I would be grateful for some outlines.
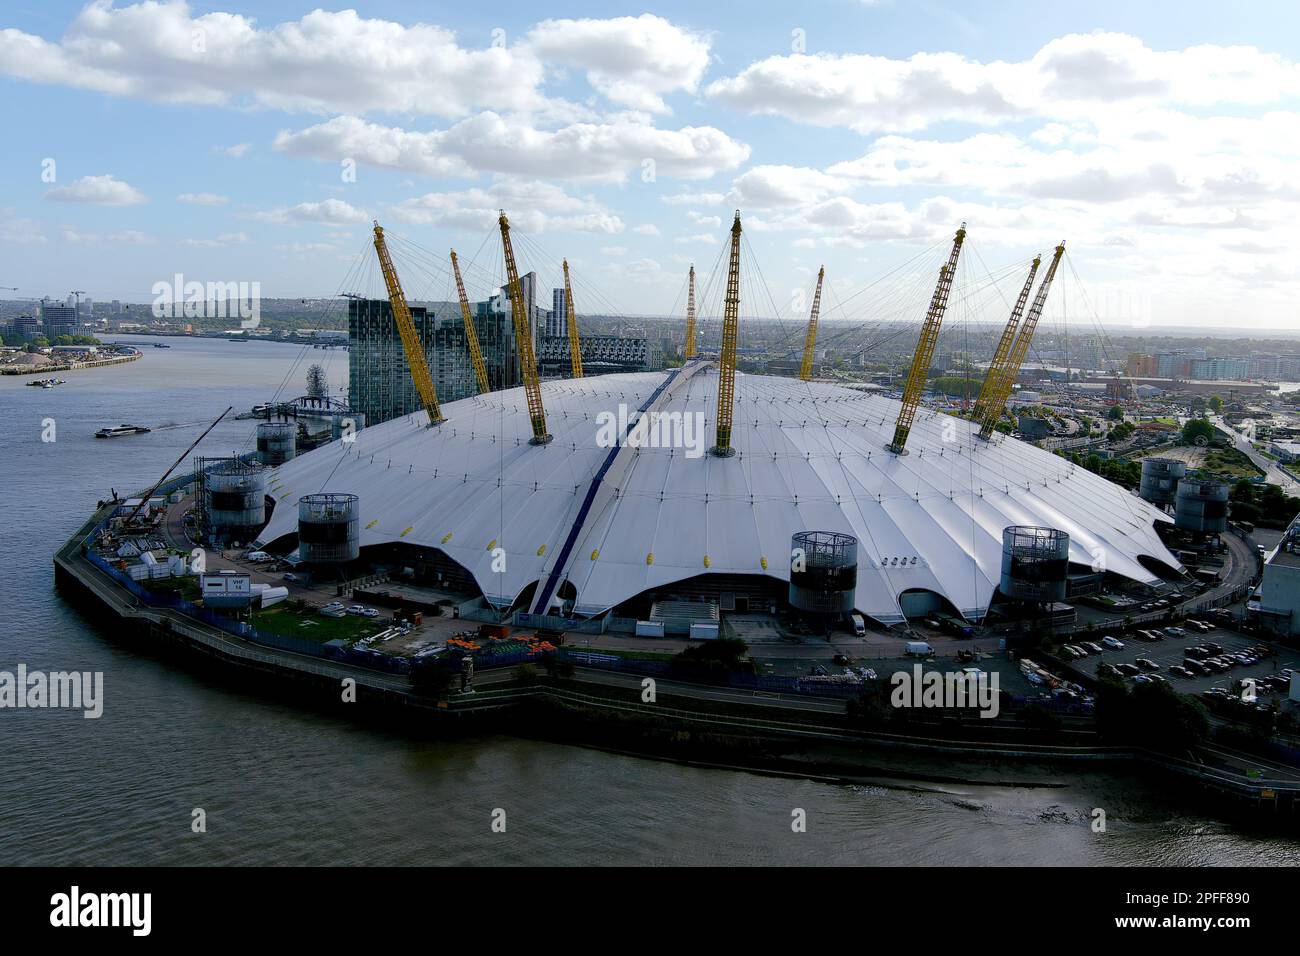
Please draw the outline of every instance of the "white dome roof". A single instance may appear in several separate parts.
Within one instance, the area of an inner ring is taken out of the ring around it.
[[[938,592],[969,618],[983,617],[999,581],[1003,529],[1010,524],[1054,527],[1070,534],[1070,560],[1150,583],[1156,577],[1137,560],[1146,555],[1175,569],[1179,566],[1152,527],[1166,516],[1118,486],[1044,450],[1000,435],[985,444],[972,423],[921,408],[902,457],[887,452],[900,405],[896,400],[843,387],[738,373],[731,458],[699,454],[714,443],[717,373],[710,364],[694,363],[684,369],[547,382],[541,386],[552,443],[534,446],[522,387],[446,404],[444,424],[428,430],[424,412],[363,429],[350,443],[334,442],[274,468],[268,487],[278,506],[260,540],[267,543],[296,530],[296,502],[301,495],[329,491],[360,495],[361,546],[397,541],[439,549],[470,572],[491,602],[508,606],[528,585],[541,580],[528,608],[552,602],[559,583],[567,579],[577,589],[576,614],[595,615],[647,590],[706,573],[754,574],[788,581],[791,536],[803,530],[847,531],[860,541],[856,608],[883,623],[902,620],[898,595],[915,588]],[[687,414],[677,447],[609,447],[621,405],[625,421],[638,411]],[[493,571],[493,551],[505,551],[505,571]]]

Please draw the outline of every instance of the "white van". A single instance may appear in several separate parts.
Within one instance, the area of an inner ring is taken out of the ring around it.
[[[854,613],[850,615],[851,620],[854,632],[856,636],[865,636],[865,622],[863,617],[859,614]]]
[[[253,562],[263,562],[272,560],[272,556],[264,551],[259,550],[247,552],[246,559]]]
[[[911,656],[928,657],[934,655],[934,650],[927,642],[915,641],[910,641],[906,643],[905,652],[907,656]]]

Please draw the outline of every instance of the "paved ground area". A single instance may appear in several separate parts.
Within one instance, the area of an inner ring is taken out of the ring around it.
[[[1279,652],[1277,656],[1264,658],[1254,666],[1239,666],[1221,674],[1183,678],[1169,673],[1169,667],[1183,663],[1185,649],[1209,641],[1222,645],[1225,652],[1237,652],[1254,645],[1267,642],[1256,636],[1225,628],[1218,627],[1206,634],[1189,633],[1184,637],[1167,637],[1155,643],[1145,641],[1130,633],[1114,633],[1126,646],[1121,650],[1108,650],[1071,663],[1075,669],[1095,676],[1101,662],[1133,664],[1140,657],[1160,665],[1159,673],[1166,678],[1174,689],[1188,694],[1198,694],[1212,687],[1228,688],[1234,681],[1247,677],[1261,677],[1289,667],[1300,672],[1300,651],[1278,645],[1273,645]]]

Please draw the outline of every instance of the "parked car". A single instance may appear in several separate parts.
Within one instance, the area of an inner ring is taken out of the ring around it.
[[[1095,642],[1082,642],[1080,646],[1083,648],[1088,650],[1093,653],[1099,654],[1103,653],[1104,649],[1102,646]]]
[[[298,580],[298,576],[292,572],[288,572],[283,575],[283,580],[290,582],[295,582]]]
[[[1196,675],[1189,669],[1185,666],[1181,665],[1172,665],[1169,669],[1170,673],[1176,676],[1184,678],[1192,678]]]
[[[1159,665],[1150,659],[1144,658],[1137,658],[1134,663],[1139,667],[1145,670],[1152,671],[1157,671],[1161,669]]]
[[[1101,643],[1106,647],[1115,650],[1119,650],[1125,648],[1125,644],[1112,636],[1107,635],[1101,639]]]
[[[1177,638],[1184,637],[1187,633],[1183,628],[1174,626],[1164,628],[1164,634],[1170,637]]]
[[[1114,665],[1118,671],[1126,676],[1133,676],[1139,674],[1140,672],[1139,668],[1130,663],[1122,663]]]
[[[1192,675],[1201,676],[1207,676],[1211,671],[1201,662],[1190,658],[1186,658],[1181,666]]]

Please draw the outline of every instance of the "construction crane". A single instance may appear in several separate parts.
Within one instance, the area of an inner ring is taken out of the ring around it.
[[[905,386],[902,402],[893,439],[887,448],[898,456],[905,452],[907,441],[926,383],[966,231],[964,221],[957,232],[946,264],[941,268],[938,281],[924,322]]]
[[[459,267],[457,253],[452,248],[450,256],[465,331],[465,335],[480,394],[485,394],[491,391],[485,364]]]
[[[1040,283],[1033,302],[1021,327],[1002,374],[996,384],[997,391],[990,398],[982,419],[979,437],[985,441],[989,440],[1002,414],[1014,383],[1029,349],[1036,326],[1041,316],[1047,296],[1065,249],[1065,244],[1063,240],[1056,248],[1046,275]]]
[[[805,344],[800,376],[802,381],[810,381],[812,377],[813,361],[817,330],[817,326],[824,275],[824,265],[819,270],[813,302],[806,334]]]
[[[1041,256],[1036,256],[1032,261],[1030,271],[997,345],[993,358],[981,387],[972,416],[973,421],[982,421],[992,395],[996,394],[997,388],[996,384],[1002,374],[1013,347],[1021,318],[1024,312],[1036,273],[1041,264]]]
[[[140,502],[127,518],[126,525],[130,526],[158,489],[165,482],[168,477],[194,449],[211,430],[232,410],[234,406],[229,406],[205,429],[176,461],[164,472],[162,476],[143,496]]]
[[[715,446],[710,450],[715,456],[728,457],[734,453],[731,443],[734,406],[734,386],[738,332],[740,290],[740,242],[742,231],[739,209],[737,209],[731,231],[729,267],[725,299],[721,349],[718,365],[719,374],[716,437]]]
[[[533,342],[530,317],[527,313],[509,233],[509,222],[502,209],[499,216],[499,225],[502,237],[507,281],[507,293],[510,299],[514,333],[533,434],[530,443],[538,445],[549,443],[552,439],[547,429]]]
[[[696,333],[695,298],[695,272],[693,262],[689,268],[688,287],[687,322],[683,357],[684,361],[689,361],[695,357],[696,351],[695,337]]]
[[[409,307],[387,248],[382,227],[374,221],[374,243],[408,366],[415,384],[417,392],[428,414],[430,428],[444,421],[424,351],[414,324]]]
[[[573,378],[583,378],[583,373],[579,335],[570,284],[569,268],[566,257],[563,261],[563,269],[567,332],[571,356],[571,373]]]

